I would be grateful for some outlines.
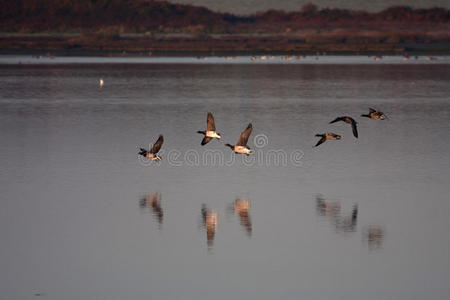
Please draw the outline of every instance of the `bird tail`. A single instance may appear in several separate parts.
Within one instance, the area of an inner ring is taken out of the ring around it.
[[[202,134],[204,134],[205,136],[206,132],[204,131],[197,131],[197,133]]]
[[[225,146],[230,147],[232,149],[234,149],[234,146],[230,144],[226,143],[228,144],[225,144]]]
[[[319,137],[323,137],[325,135],[323,134],[317,134],[314,136]]]
[[[361,117],[365,117],[370,118],[370,115],[366,114],[362,114]]]

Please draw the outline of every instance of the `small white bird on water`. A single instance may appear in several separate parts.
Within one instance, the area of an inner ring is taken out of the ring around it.
[[[104,81],[101,77],[99,81],[99,85],[101,88],[104,84]]]

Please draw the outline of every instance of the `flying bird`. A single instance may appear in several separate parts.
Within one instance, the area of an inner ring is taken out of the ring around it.
[[[371,108],[369,108],[369,114],[362,114],[361,117],[365,117],[370,118],[374,120],[383,120],[388,117],[382,112],[378,110]]]
[[[316,147],[323,143],[327,140],[340,140],[341,138],[341,136],[333,133],[325,133],[323,134],[318,134],[314,135],[317,137],[321,137],[321,138],[317,143],[315,146]]]
[[[352,128],[352,130],[354,137],[358,138],[357,123],[354,119],[348,116],[341,116],[343,117],[338,117],[329,123],[331,124],[339,121],[343,121],[346,123],[350,124]]]
[[[160,161],[161,159],[161,157],[157,155],[164,141],[164,139],[162,135],[161,136],[160,134],[158,139],[150,150],[147,151],[146,149],[140,148],[139,156],[140,154],[146,158],[148,158],[153,161],[155,160]]]
[[[220,139],[221,139],[221,135],[218,133],[216,131],[214,119],[212,113],[208,112],[207,117],[207,130],[205,131],[197,131],[197,133],[205,135],[201,143],[202,146],[206,144],[212,140],[213,138]]]
[[[249,123],[246,129],[242,132],[238,141],[236,145],[226,144],[226,146],[230,147],[235,153],[248,155],[252,153],[253,152],[247,144],[250,134],[251,136],[252,129],[252,125],[253,124]]]

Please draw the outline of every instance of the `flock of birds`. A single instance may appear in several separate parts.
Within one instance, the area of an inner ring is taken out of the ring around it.
[[[246,129],[242,132],[238,141],[235,145],[225,144],[225,146],[230,147],[235,153],[248,155],[253,152],[247,144],[253,128],[251,123],[249,123]],[[215,122],[212,113],[208,112],[207,117],[207,129],[203,131],[197,131],[197,133],[204,135],[204,137],[201,142],[202,147],[203,146],[210,142],[213,138],[220,140],[221,138],[220,134],[216,132]],[[139,154],[151,160],[155,161],[160,161],[161,157],[157,154],[161,148],[164,141],[163,135],[159,135],[157,140],[152,147],[148,150],[140,148]]]
[[[253,127],[251,123],[249,123],[246,129],[241,134],[236,144],[234,145],[227,143],[224,145],[231,148],[234,153],[249,155],[253,152],[248,145],[248,140],[252,132]],[[202,147],[208,143],[213,139],[221,140],[221,134],[216,131],[214,118],[211,112],[207,112],[207,129],[202,131],[196,131],[204,136],[201,142]],[[163,144],[164,140],[163,135],[159,135],[157,140],[149,150],[140,147],[139,155],[140,155],[153,161],[160,161],[162,158],[158,154]],[[330,124],[342,121],[351,125],[352,131],[355,138],[358,138],[357,123],[351,116],[341,116],[331,121]],[[322,144],[328,140],[340,140],[342,136],[331,132],[327,132],[322,134],[316,134],[316,137],[320,137],[320,139],[315,146],[316,147]],[[369,114],[362,114],[361,117],[366,117],[375,120],[382,120],[386,119],[386,115],[382,112],[373,108],[369,108]]]
[[[355,230],[358,213],[358,208],[356,204],[353,208],[352,213],[349,217],[338,217],[335,213],[340,210],[340,207],[333,203],[328,203],[323,198],[318,198],[317,207],[321,214],[326,215],[330,214],[338,230],[347,231],[353,231]],[[218,222],[218,213],[203,204],[201,209],[202,225],[206,230],[208,247],[212,247]],[[245,229],[248,235],[251,235],[252,226],[249,214],[250,203],[248,199],[243,199],[237,198],[233,205],[233,211],[237,213],[240,219],[242,225]],[[232,145],[228,143],[224,145],[231,148],[234,153],[249,155],[253,152],[248,145],[248,140],[254,127],[249,123],[245,130],[241,134],[236,144]],[[196,132],[204,136],[201,142],[202,146],[206,145],[213,139],[221,140],[222,136],[216,130],[214,118],[211,112],[207,112],[207,129]],[[162,222],[163,214],[160,203],[161,199],[161,195],[158,193],[148,196],[141,200],[140,207],[151,207],[160,224]],[[159,161],[162,159],[158,154],[163,144],[164,140],[163,135],[159,135],[157,140],[150,149],[140,148],[139,155],[144,157],[153,161]],[[370,245],[380,245],[384,234],[382,229],[372,226],[367,229],[367,237]],[[336,118],[329,123],[332,124],[341,121],[350,124],[354,137],[358,138],[357,122],[351,116],[342,116]],[[315,146],[316,147],[328,140],[337,140],[342,139],[340,135],[331,132],[327,132],[322,134],[316,134],[320,139]],[[369,113],[360,116],[376,120],[383,120],[387,118],[383,112],[369,107]]]
[[[340,116],[342,117],[338,117],[330,122],[330,124],[342,121],[346,123],[351,125],[352,131],[355,138],[358,138],[357,123],[352,117],[348,116]],[[320,134],[316,134],[316,137],[321,137],[321,138],[317,143],[315,146],[316,147],[328,140],[340,140],[341,136],[337,134],[329,132],[325,132],[327,133]],[[382,120],[386,119],[386,115],[382,112],[378,110],[371,108],[369,108],[369,113],[367,114],[362,114],[361,117],[366,117],[375,120]]]
[[[265,61],[274,60],[278,57],[274,55],[265,55],[255,56],[255,55],[250,57],[250,61]],[[305,55],[283,55],[279,56],[280,60],[289,61],[293,59],[298,60],[302,60],[308,57]],[[320,56],[325,56],[328,54],[325,52],[317,52],[312,56],[318,61]],[[405,54],[401,56],[401,61],[407,61],[411,58],[409,54]],[[432,56],[428,56],[424,58],[428,61],[435,61],[438,59]],[[225,56],[224,58],[227,60],[233,60],[239,58],[236,56]],[[381,61],[384,57],[381,55],[376,55],[374,58],[375,61]],[[206,56],[199,56],[196,58],[206,60],[209,58]],[[419,60],[420,56],[414,56],[415,60]],[[371,58],[370,54],[368,57]]]

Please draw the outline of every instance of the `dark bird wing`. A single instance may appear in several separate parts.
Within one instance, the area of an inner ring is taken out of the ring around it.
[[[369,108],[369,113],[373,113],[377,111],[378,110],[372,109],[374,108]]]
[[[325,142],[326,141],[326,137],[324,135],[317,143],[315,146],[316,147]]]
[[[211,137],[207,137],[205,136],[202,141],[201,144],[202,146],[205,145],[213,139]]]
[[[239,146],[246,146],[250,135],[251,135],[252,129],[252,124],[250,123],[246,129],[242,132],[240,137],[236,145]]]
[[[164,139],[162,135],[160,135],[158,139],[150,150],[149,152],[153,154],[159,153],[158,152],[160,149],[164,141]]]
[[[337,117],[337,118],[330,122],[330,124],[340,121],[344,121],[344,117]]]
[[[213,131],[217,130],[215,128],[215,124],[214,119],[212,113],[208,112],[207,119],[207,131]]]
[[[351,125],[354,137],[358,138],[357,124],[355,120],[353,118],[349,118],[351,122]]]

